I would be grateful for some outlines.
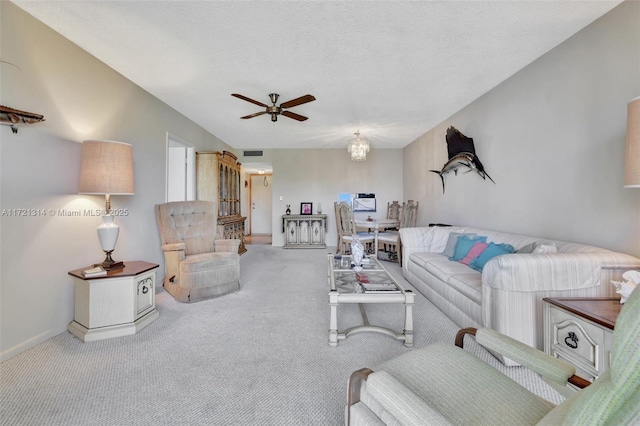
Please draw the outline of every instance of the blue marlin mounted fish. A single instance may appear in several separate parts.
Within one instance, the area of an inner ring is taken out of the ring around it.
[[[486,172],[484,167],[475,153],[475,149],[472,138],[467,137],[453,127],[448,127],[446,137],[449,159],[442,168],[441,170],[429,170],[439,175],[442,181],[443,189],[443,195],[445,191],[444,175],[452,171],[457,175],[458,168],[463,167],[468,168],[467,172],[474,170],[484,179],[488,178],[495,184],[492,178]]]

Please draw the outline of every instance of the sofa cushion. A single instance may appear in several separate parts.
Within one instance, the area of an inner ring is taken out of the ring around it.
[[[459,237],[454,251],[454,255],[448,259],[457,262],[464,258],[466,255],[477,242],[486,242],[486,236],[478,236],[472,237],[464,235]]]
[[[490,425],[494,424],[515,425],[534,424],[554,408],[554,404],[540,397],[533,396],[531,392],[497,369],[489,367],[484,361],[470,353],[449,343],[436,343],[406,353],[390,360],[375,368],[374,371],[385,371],[436,411],[445,416],[452,424],[467,425]],[[469,410],[461,410],[460,406],[473,407]],[[463,374],[452,374],[452,372],[466,372]],[[492,386],[485,385],[492,382]]]
[[[411,255],[409,261],[421,267],[428,274],[432,275],[472,300],[474,303],[481,304],[482,276],[480,272],[476,271],[461,263],[448,260],[447,258],[440,254],[427,252],[428,253],[418,253]]]
[[[466,271],[460,271],[452,275],[448,278],[447,283],[450,287],[454,288],[459,292],[470,299],[474,302],[480,305],[482,301],[482,274],[479,272],[466,267]]]
[[[454,256],[455,248],[459,237],[465,235],[470,237],[474,237],[478,235],[474,233],[452,232],[449,235],[446,246],[441,254],[449,258]]]
[[[483,252],[469,264],[470,267],[478,271],[482,271],[486,263],[493,258],[500,255],[513,253],[515,251],[511,245],[507,244],[498,244],[491,242]]]
[[[458,262],[450,261],[442,255],[437,255],[438,257],[434,257],[425,262],[422,267],[428,272],[446,284],[450,277],[455,275],[462,274],[469,272],[473,272],[479,275],[480,274],[472,270],[467,266]],[[416,256],[411,258],[414,260]]]
[[[235,268],[238,264],[238,259],[239,255],[237,253],[223,252],[214,252],[210,253],[205,253],[189,256],[186,257],[180,264],[180,271],[189,273],[193,272],[197,272],[205,270],[225,268],[230,266]]]

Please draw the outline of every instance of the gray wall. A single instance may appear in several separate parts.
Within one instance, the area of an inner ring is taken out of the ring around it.
[[[11,3],[2,1],[0,5],[2,59],[18,65],[22,71],[8,64],[0,64],[1,76],[0,103],[14,108],[44,114],[46,122],[21,128],[15,135],[8,126],[0,126],[1,147],[0,204],[1,209],[33,209],[79,211],[104,208],[104,197],[77,195],[82,140],[93,138],[119,140],[133,144],[135,175],[135,196],[112,196],[113,207],[129,209],[130,215],[116,218],[121,233],[113,258],[124,260],[144,260],[162,264],[162,257],[152,205],[165,201],[167,131],[187,140],[200,150],[231,149],[227,145],[30,16]],[[102,221],[100,217],[64,217],[50,214],[34,217],[18,217],[5,214],[0,219],[1,250],[0,263],[1,293],[0,358],[5,359],[66,330],[74,311],[73,281],[67,272],[104,259],[95,230]]]
[[[0,209],[47,209],[74,211],[104,208],[104,197],[77,195],[81,142],[88,139],[107,139],[124,141],[133,144],[136,187],[135,196],[112,196],[113,208],[129,208],[130,216],[116,218],[121,233],[113,257],[118,260],[145,260],[160,264],[158,283],[164,275],[164,266],[152,205],[165,201],[167,132],[193,144],[197,151],[228,150],[241,154],[105,65],[10,3],[0,2],[2,59],[19,65],[22,71],[10,65],[1,64],[0,103],[14,108],[44,114],[46,122],[22,128],[15,136],[7,126],[0,126],[0,188]],[[62,217],[58,216],[18,217],[3,215],[0,219],[0,316],[0,360],[5,360],[65,330],[73,317],[74,306],[73,281],[67,272],[104,259],[95,230],[102,220],[98,217]],[[345,146],[344,150],[279,150],[268,152],[265,160],[273,164],[273,217],[274,245],[284,245],[280,219],[288,203],[296,213],[302,201],[321,202],[325,213],[329,214],[327,243],[334,246],[336,239],[333,204],[339,192],[376,192],[382,205],[402,197],[402,149],[372,151],[365,163],[351,163]],[[383,209],[371,216],[384,217]]]
[[[622,172],[626,102],[640,94],[639,4],[628,2],[402,150],[376,150],[374,146],[365,163],[352,163],[345,150],[267,150],[264,161],[273,163],[273,215],[274,245],[283,245],[279,219],[289,203],[295,213],[301,201],[321,202],[329,218],[328,244],[334,245],[336,237],[332,203],[339,192],[376,192],[381,206],[392,200],[415,199],[421,201],[419,223],[440,222],[460,223],[601,245],[639,255],[640,195],[634,190],[622,190]],[[19,65],[22,71],[5,64],[0,65],[0,104],[45,115],[47,122],[23,128],[15,136],[7,126],[0,126],[0,209],[95,209],[104,206],[101,197],[77,195],[81,141],[92,138],[121,140],[133,144],[137,194],[112,198],[115,208],[129,208],[131,215],[117,219],[121,229],[115,258],[145,260],[163,264],[152,208],[165,199],[166,137],[167,131],[193,144],[197,150],[222,150],[230,147],[8,2],[0,2],[2,59]],[[103,259],[95,230],[102,220],[95,217],[14,217],[0,216],[0,359],[4,360],[65,330],[73,315],[73,282],[66,272]],[[439,178],[426,170],[440,168],[447,158],[443,132],[451,124],[475,139],[477,151],[497,185],[486,182],[471,174],[447,177],[447,194],[443,196]],[[382,210],[372,216],[383,217]]]
[[[404,149],[404,197],[420,200],[418,224],[423,225],[433,222],[465,225],[596,245],[640,256],[640,190],[623,188],[625,135],[627,102],[640,95],[640,2],[625,2],[503,83],[416,140]],[[440,178],[427,170],[441,168],[447,159],[445,132],[452,125],[474,140],[476,152],[496,184],[483,180],[475,173],[445,176],[446,192],[443,196]]]
[[[335,246],[337,241],[334,207],[334,203],[340,193],[375,193],[377,201],[377,213],[355,213],[356,218],[366,219],[369,215],[374,218],[386,218],[387,203],[394,200],[402,201],[403,191],[402,164],[402,149],[388,149],[376,150],[374,146],[367,155],[367,160],[363,162],[352,162],[345,144],[345,149],[265,150],[264,156],[260,161],[270,162],[273,166],[273,213],[272,220],[273,238],[273,246],[284,246],[284,235],[282,231],[282,215],[285,214],[286,205],[291,205],[292,214],[300,213],[300,202],[312,202],[314,214],[320,202],[322,206],[323,214],[327,214],[327,226],[326,241],[328,246]],[[239,162],[256,161],[254,157],[240,157]],[[283,201],[278,200],[282,194]]]

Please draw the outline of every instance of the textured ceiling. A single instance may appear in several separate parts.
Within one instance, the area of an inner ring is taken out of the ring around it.
[[[371,141],[372,149],[403,147],[620,3],[616,1],[209,1],[14,1],[20,7],[235,148],[344,148],[356,130]],[[267,114],[244,121],[239,117],[259,112],[262,108],[229,95],[236,92],[269,105],[268,93],[280,93],[280,103],[310,93],[318,100],[289,109],[310,119],[303,123],[281,116],[274,125]]]

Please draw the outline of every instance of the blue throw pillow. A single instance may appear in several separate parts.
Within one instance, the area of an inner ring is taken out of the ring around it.
[[[473,246],[478,242],[486,242],[486,236],[479,236],[471,237],[467,235],[463,235],[458,238],[455,248],[453,256],[448,259],[454,261],[459,261],[464,258]]]
[[[491,242],[483,252],[469,264],[470,267],[481,272],[487,262],[494,257],[505,254],[515,253],[515,249],[511,245],[507,244],[498,244]]]

